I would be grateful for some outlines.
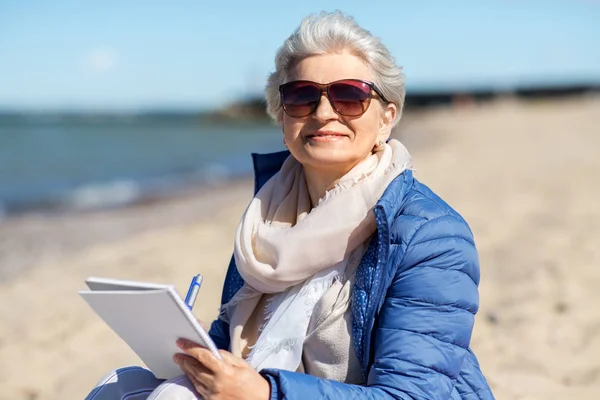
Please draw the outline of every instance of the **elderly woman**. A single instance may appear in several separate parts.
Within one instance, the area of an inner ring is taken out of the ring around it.
[[[469,344],[478,305],[479,264],[472,233],[461,216],[413,176],[411,158],[401,143],[388,137],[400,118],[405,91],[402,71],[382,42],[340,12],[308,16],[276,53],[276,69],[268,80],[266,95],[269,114],[280,124],[288,152],[255,156],[256,193],[241,221],[235,238],[234,255],[225,280],[220,317],[211,325],[210,334],[222,351],[223,361],[194,343],[179,341],[182,352],[174,358],[187,376],[184,391],[169,398],[166,390],[155,389],[150,398],[162,398],[247,399],[493,399],[492,395]],[[147,386],[161,383],[148,375]]]

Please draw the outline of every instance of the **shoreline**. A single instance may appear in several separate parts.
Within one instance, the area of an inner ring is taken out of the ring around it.
[[[172,228],[188,224],[192,221],[201,222],[211,218],[219,209],[241,198],[251,199],[253,192],[253,178],[245,177],[211,185],[188,187],[158,196],[145,198],[133,203],[117,207],[86,211],[39,211],[10,216],[0,221],[0,285],[4,285],[30,269],[35,269],[36,265],[48,263],[97,245],[107,245],[152,231]]]

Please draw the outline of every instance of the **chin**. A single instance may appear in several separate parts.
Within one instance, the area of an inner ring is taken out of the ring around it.
[[[303,154],[297,158],[302,164],[309,165],[316,169],[333,169],[331,168],[339,169],[351,169],[357,162],[356,158],[344,151],[331,149],[316,149],[309,152],[303,152]]]

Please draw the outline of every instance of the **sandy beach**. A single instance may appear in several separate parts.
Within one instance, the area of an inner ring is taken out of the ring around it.
[[[402,124],[398,136],[413,154],[418,178],[428,185],[466,218],[475,234],[481,261],[480,307],[471,344],[497,398],[511,400],[555,399],[592,400],[600,398],[600,179],[600,97],[585,97],[568,100],[522,102],[511,98],[483,105],[466,105],[410,114]],[[0,400],[82,399],[104,373],[118,366],[140,363],[134,353],[95,315],[77,294],[87,276],[102,276],[175,284],[181,293],[185,291],[192,275],[201,271],[206,279],[197,303],[196,316],[209,322],[217,313],[222,282],[231,253],[235,228],[253,192],[250,179],[165,200],[119,209],[89,213],[53,215],[33,214],[0,220]]]

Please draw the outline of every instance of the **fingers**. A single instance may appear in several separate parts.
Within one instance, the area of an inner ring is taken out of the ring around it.
[[[219,353],[223,359],[223,361],[232,365],[237,366],[241,365],[245,365],[248,363],[242,359],[233,355],[233,354],[227,351],[223,350],[219,350]]]
[[[209,392],[208,388],[212,383],[212,374],[206,369],[196,360],[188,356],[180,355],[179,357],[175,357],[182,370],[186,375],[198,393],[204,398],[206,398]]]
[[[194,387],[195,389],[201,397],[202,398],[207,398],[209,393],[207,387],[205,386],[193,376],[191,375],[186,374],[188,378]]]
[[[197,391],[204,398],[213,398],[217,395],[226,398],[243,398],[257,390],[261,393],[258,398],[267,398],[270,391],[270,384],[245,361],[226,351],[220,351],[221,360],[214,355],[208,350],[191,341],[179,339],[176,344],[186,353],[174,355],[174,360],[178,363]]]
[[[202,347],[196,343],[190,341],[185,339],[178,339],[177,344],[184,352],[198,361],[205,367],[212,372],[216,372],[220,370],[222,362],[212,354],[209,350]]]
[[[186,372],[191,373],[202,382],[206,382],[214,377],[214,373],[203,365],[197,360],[191,356],[182,354],[177,354],[179,355],[174,356],[174,361]]]
[[[173,358],[186,374],[190,375],[202,383],[206,385],[211,383],[214,379],[214,373],[207,368],[203,366],[200,362],[190,356],[180,354]]]
[[[206,324],[201,320],[199,319],[197,319],[197,321],[205,331],[208,331],[207,328]]]

